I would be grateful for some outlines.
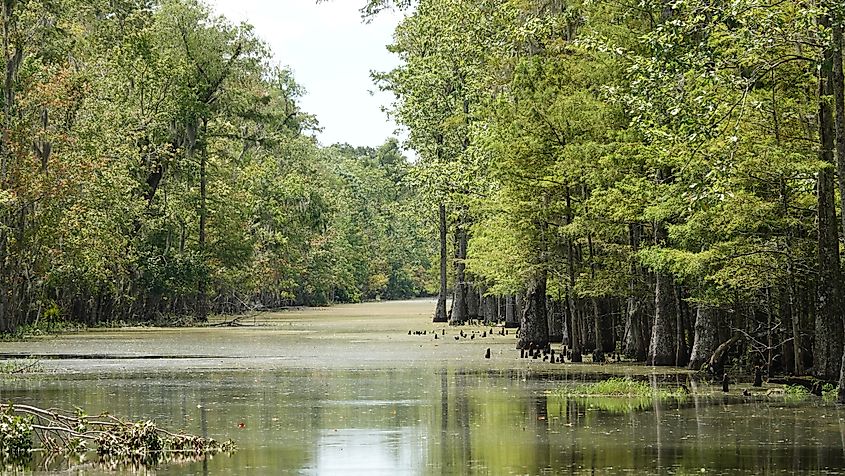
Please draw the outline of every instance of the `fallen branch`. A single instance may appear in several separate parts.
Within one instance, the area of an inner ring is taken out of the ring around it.
[[[708,363],[709,368],[715,372],[722,368],[722,362],[725,354],[733,344],[739,340],[741,336],[738,334],[734,334],[731,338],[718,346],[711,356]]]
[[[78,410],[74,413],[52,409],[44,409],[27,405],[0,404],[0,425],[4,430],[0,435],[0,462],[25,463],[36,450],[57,456],[80,455],[93,450],[102,458],[111,461],[139,465],[153,465],[174,457],[196,457],[234,451],[236,447],[232,441],[219,442],[213,439],[182,433],[175,433],[159,427],[153,421],[131,421],[104,414],[95,417],[89,416]],[[34,447],[33,440],[40,446]]]

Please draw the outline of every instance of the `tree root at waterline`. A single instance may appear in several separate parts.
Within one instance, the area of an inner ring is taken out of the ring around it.
[[[61,410],[40,408],[26,405],[0,404],[0,463],[11,464],[25,464],[34,452],[44,452],[48,457],[59,456],[80,456],[93,451],[104,461],[131,464],[152,465],[176,459],[182,460],[235,451],[237,446],[231,441],[219,442],[213,439],[182,433],[174,433],[159,427],[152,421],[135,421],[125,420],[106,413],[91,417],[78,410],[73,413]]]

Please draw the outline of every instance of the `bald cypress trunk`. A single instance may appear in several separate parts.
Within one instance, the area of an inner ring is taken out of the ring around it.
[[[549,342],[546,302],[546,286],[547,276],[545,270],[537,270],[529,281],[525,308],[522,314],[521,319],[519,337],[517,345],[518,349],[545,347]]]
[[[491,324],[497,322],[499,318],[498,313],[498,305],[496,296],[488,295],[490,296],[483,296],[482,299],[483,319],[485,323]]]
[[[623,349],[625,355],[638,361],[646,361],[648,347],[644,329],[646,326],[646,311],[648,307],[641,299],[635,296],[629,296],[626,301],[626,316]]]
[[[833,52],[832,52],[834,101],[836,115],[835,120],[835,138],[837,162],[839,174],[839,187],[842,206],[842,232],[845,236],[845,75],[843,71],[843,30],[842,21],[845,20],[841,14],[836,15],[832,30]],[[838,403],[845,403],[845,353],[843,353],[840,369],[838,397]],[[840,299],[845,299],[841,294]],[[844,301],[839,305],[845,305]]]
[[[560,301],[549,299],[547,301],[548,320],[549,332],[549,341],[555,343],[561,343],[563,340],[563,331],[564,331],[562,307]]]
[[[648,365],[663,366],[673,365],[675,361],[675,338],[674,325],[676,321],[673,284],[671,277],[663,273],[657,273],[655,284],[655,314],[647,361]]]
[[[207,259],[206,254],[207,248],[206,244],[207,238],[207,165],[208,159],[207,136],[207,119],[203,119],[201,128],[202,136],[200,144],[200,198],[199,229],[198,242],[200,254],[204,262]],[[202,273],[199,280],[198,289],[198,295],[197,318],[201,321],[207,321],[208,317],[208,285],[209,277],[207,273]]]
[[[817,377],[828,379],[839,378],[843,351],[843,337],[841,281],[838,234],[835,205],[834,174],[834,147],[835,137],[833,112],[828,99],[834,94],[834,72],[832,47],[824,51],[822,64],[819,73],[819,100],[818,121],[820,145],[819,160],[826,165],[817,175],[818,221],[818,280],[815,325],[814,372]],[[825,27],[830,25],[829,19],[825,17],[819,20]]]
[[[472,320],[481,319],[482,317],[481,289],[471,281],[468,281],[466,288],[467,320]]]
[[[512,295],[505,296],[506,301],[505,308],[505,328],[519,328],[519,314],[517,311],[516,296]]]
[[[584,348],[584,341],[581,336],[582,332],[578,307],[578,299],[575,294],[576,277],[575,260],[575,247],[571,238],[566,239],[567,270],[568,286],[566,295],[568,311],[568,320],[567,324],[568,340],[570,344],[571,358],[571,362],[582,362],[582,356]],[[570,188],[566,186],[566,211],[565,220],[566,224],[571,224],[573,220],[573,214]]]
[[[707,363],[719,344],[717,332],[717,315],[714,309],[699,305],[697,308],[694,329],[694,339],[688,368],[695,370],[700,370],[703,364]]]
[[[447,322],[446,304],[447,298],[447,234],[446,211],[445,204],[439,203],[439,230],[440,252],[440,277],[438,301],[433,320],[433,322]]]
[[[644,274],[642,269],[635,260],[631,260],[630,271],[630,278],[625,308],[625,324],[623,336],[623,351],[625,355],[638,361],[645,361],[647,356],[648,342],[646,330],[647,326],[646,317],[649,305],[641,298],[641,283]],[[629,236],[629,244],[634,255],[639,251],[642,231],[642,225],[638,223],[633,223],[628,226]]]
[[[468,320],[467,298],[468,286],[466,281],[465,264],[468,237],[463,225],[459,223],[456,227],[455,232],[455,265],[456,279],[449,323],[453,325],[462,325]]]

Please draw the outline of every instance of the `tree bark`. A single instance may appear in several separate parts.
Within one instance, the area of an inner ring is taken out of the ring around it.
[[[519,315],[517,311],[516,298],[514,295],[509,295],[505,297],[506,301],[505,310],[505,328],[519,328]]]
[[[529,281],[526,299],[526,305],[521,317],[519,337],[517,349],[538,348],[545,348],[549,343],[546,303],[546,283],[547,277],[545,269],[536,271]]]
[[[647,361],[648,365],[661,366],[669,366],[675,363],[675,338],[674,325],[676,320],[675,313],[674,292],[672,278],[664,273],[658,271],[656,275],[655,288],[655,314]]]
[[[834,149],[835,133],[833,112],[828,100],[833,94],[833,51],[829,47],[824,53],[819,75],[819,98],[818,121],[820,145],[819,160],[826,166],[817,174],[818,222],[818,281],[815,323],[814,372],[817,377],[830,380],[840,377],[840,369],[843,353],[843,332],[838,230],[835,206]],[[829,19],[825,17],[819,21],[829,27]]]
[[[574,252],[575,254],[575,248],[571,237],[566,239],[567,251],[567,274],[568,280],[567,301],[569,321],[567,324],[568,336],[568,340],[570,344],[571,358],[571,362],[582,362],[583,344],[579,319],[578,306],[577,299],[575,295],[576,276]],[[573,220],[573,214],[570,188],[566,186],[566,213],[565,218],[566,224],[571,224]]]
[[[438,300],[433,321],[440,323],[447,322],[447,313],[446,309],[447,293],[447,234],[446,211],[445,204],[439,203],[439,228],[440,250],[440,282]]]
[[[467,286],[465,272],[465,262],[467,246],[467,234],[462,224],[458,222],[455,232],[455,263],[456,279],[452,304],[452,308],[449,321],[451,325],[462,325],[468,320],[467,297]]]
[[[717,324],[717,315],[715,309],[699,305],[696,311],[696,316],[694,328],[694,339],[688,368],[694,370],[700,370],[703,364],[707,363],[718,345]]]
[[[580,321],[576,299],[571,292],[567,292],[567,303],[569,311],[569,321],[567,327],[569,333],[568,338],[570,343],[571,359],[572,362],[582,362],[583,346],[583,341],[581,337]]]
[[[597,298],[593,297],[590,299],[591,303],[594,331],[594,340],[593,361],[598,362],[603,361],[604,357],[602,341],[602,326],[600,309]]]
[[[490,324],[495,323],[498,319],[498,308],[496,296],[489,295],[491,296],[482,296],[482,302],[483,316],[484,322]]]
[[[640,297],[639,283],[642,278],[643,271],[635,260],[631,260],[630,271],[630,279],[628,289],[628,296],[626,300],[625,319],[625,327],[623,335],[623,351],[625,355],[638,361],[646,361],[648,346],[645,332],[647,306]],[[629,243],[632,254],[636,255],[640,248],[642,225],[638,223],[631,223],[629,227]]]
[[[205,262],[207,248],[206,244],[207,238],[206,230],[207,224],[207,129],[207,119],[202,119],[202,136],[200,144],[201,148],[200,153],[200,200],[199,223],[199,231],[198,242],[201,259]],[[198,303],[197,316],[200,321],[207,321],[208,315],[208,301],[207,296],[208,276],[208,272],[203,272],[199,278],[198,291]]]
[[[563,340],[563,331],[564,329],[561,303],[556,300],[549,299],[547,302],[548,320],[549,332],[549,341],[553,343],[561,343]]]
[[[835,139],[837,164],[839,175],[839,187],[841,204],[842,232],[842,236],[845,236],[845,75],[843,71],[843,27],[842,23],[845,19],[838,13],[834,18],[832,32],[833,52],[832,50],[834,99],[835,111]],[[840,361],[840,370],[838,390],[838,403],[845,403],[845,351]]]
[[[679,286],[675,286],[674,290],[676,314],[676,349],[675,366],[680,367],[686,366],[689,361],[689,357],[686,342],[684,318],[685,315],[683,307],[682,294],[682,288]]]
[[[466,289],[467,316],[467,320],[474,320],[481,319],[483,311],[482,308],[481,289],[472,282],[467,282]]]

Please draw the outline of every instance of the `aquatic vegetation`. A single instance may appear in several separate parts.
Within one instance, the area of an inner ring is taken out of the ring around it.
[[[838,396],[838,389],[833,385],[827,382],[822,388],[822,399],[826,402],[835,402]]]
[[[44,371],[40,361],[33,358],[27,358],[25,359],[17,359],[2,361],[0,361],[0,376],[7,375],[17,375]]]
[[[784,401],[789,402],[799,402],[807,399],[812,395],[809,390],[802,386],[798,385],[786,385],[783,389],[783,394],[782,394]]]
[[[563,396],[572,397],[620,397],[677,398],[685,396],[686,392],[681,388],[670,390],[663,388],[655,388],[646,382],[635,380],[629,377],[615,377],[593,383],[582,384],[572,387],[565,387],[558,390]]]
[[[556,390],[552,396],[564,400],[572,400],[589,409],[596,409],[612,413],[628,413],[647,409],[653,407],[655,400],[685,401],[689,392],[681,387],[673,390],[667,388],[653,387],[647,382],[635,380],[629,377],[614,377],[596,382],[563,387]]]

